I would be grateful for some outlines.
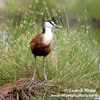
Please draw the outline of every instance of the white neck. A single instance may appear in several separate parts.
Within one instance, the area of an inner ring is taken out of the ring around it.
[[[51,41],[53,37],[53,33],[51,32],[51,28],[45,28],[45,32],[43,38],[43,43],[47,45],[50,44]]]
[[[50,32],[51,32],[51,28],[45,28],[45,33]]]

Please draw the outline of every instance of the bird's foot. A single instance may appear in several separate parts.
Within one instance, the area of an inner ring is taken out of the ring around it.
[[[31,80],[31,81],[24,84],[18,85],[19,86],[27,86],[28,89],[32,84],[36,84],[38,83],[34,82],[34,80]]]
[[[51,80],[44,80],[44,83],[48,83],[52,81]]]
[[[44,80],[44,81],[36,85],[41,85],[47,83],[52,82],[52,80]]]
[[[27,84],[28,85],[27,88],[28,88],[33,84],[37,85],[35,84],[37,84],[34,80],[30,80],[32,81]]]

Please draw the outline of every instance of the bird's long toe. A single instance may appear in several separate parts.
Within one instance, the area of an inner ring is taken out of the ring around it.
[[[51,80],[44,80],[44,81],[36,85],[39,85],[46,84],[53,81]]]
[[[32,81],[28,83],[28,88],[33,84],[37,84],[34,80],[30,80]]]
[[[44,80],[44,83],[48,83],[53,81],[52,80]]]

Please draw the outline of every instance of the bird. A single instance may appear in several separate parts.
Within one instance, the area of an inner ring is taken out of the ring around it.
[[[62,27],[56,24],[55,23],[55,22],[51,20],[47,20],[45,21],[44,22],[43,31],[40,33],[36,34],[34,38],[32,39],[30,43],[30,47],[31,51],[34,56],[35,60],[34,65],[34,71],[32,79],[29,84],[29,86],[33,84],[34,82],[35,84],[35,76],[37,68],[37,61],[36,60],[37,56],[42,56],[43,58],[43,65],[42,65],[44,77],[45,81],[44,79],[43,84],[45,82],[46,83],[50,81],[47,79],[45,68],[45,57],[49,55],[51,51],[51,42],[53,38],[53,34],[51,30],[53,27],[58,28]]]

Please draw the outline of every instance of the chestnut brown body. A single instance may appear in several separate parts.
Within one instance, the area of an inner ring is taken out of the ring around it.
[[[31,39],[30,46],[31,50],[35,57],[38,56],[44,56],[44,57],[48,55],[51,51],[50,44],[47,45],[43,43],[43,35],[45,34],[42,33],[37,34],[32,40]]]

